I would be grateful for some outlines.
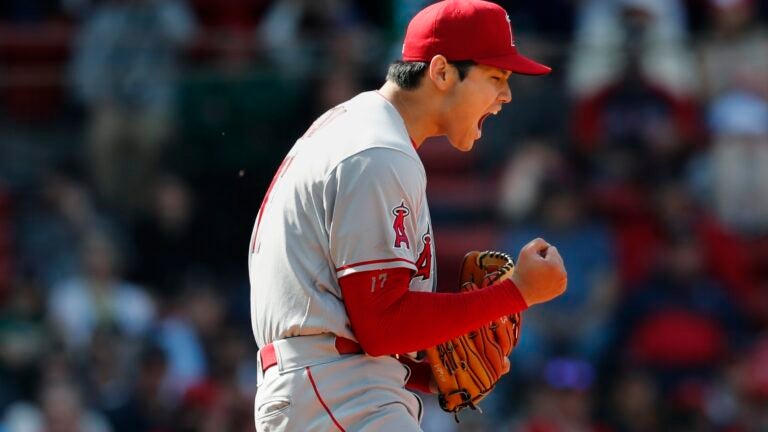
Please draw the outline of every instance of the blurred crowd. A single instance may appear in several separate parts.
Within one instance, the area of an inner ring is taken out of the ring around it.
[[[399,55],[404,27],[426,0],[3,0],[0,4],[0,432],[252,431],[257,348],[250,332],[246,248],[253,220],[275,167],[312,119],[333,105],[381,84],[388,63]],[[524,312],[521,342],[512,355],[512,372],[481,405],[486,413],[466,412],[458,425],[426,395],[426,431],[768,431],[768,4],[761,0],[499,0],[510,13],[520,51],[553,66],[555,72],[544,78],[512,77],[513,102],[489,123],[472,153],[458,153],[440,138],[419,150],[427,169],[441,289],[452,291],[461,258],[468,249],[500,249],[512,254],[537,235],[558,246],[569,272],[569,290],[559,299]]]

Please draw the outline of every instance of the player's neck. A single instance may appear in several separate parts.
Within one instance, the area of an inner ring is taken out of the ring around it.
[[[405,90],[393,83],[388,81],[377,91],[394,106],[402,117],[409,135],[417,149],[428,137],[440,134],[435,120],[433,102],[432,98],[427,96],[423,89]]]

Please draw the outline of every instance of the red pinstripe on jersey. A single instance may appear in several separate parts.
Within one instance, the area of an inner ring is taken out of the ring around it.
[[[382,263],[395,262],[404,262],[415,266],[415,262],[402,258],[391,258],[389,259],[382,259],[366,261],[351,264],[343,266],[336,268],[337,272],[347,269],[366,265]]]

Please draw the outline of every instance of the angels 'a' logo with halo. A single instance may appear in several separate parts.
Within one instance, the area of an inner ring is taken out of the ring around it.
[[[410,215],[410,209],[404,205],[402,201],[400,205],[392,209],[392,214],[395,216],[393,224],[393,229],[395,234],[394,247],[397,248],[402,248],[404,243],[406,249],[410,249],[409,239],[408,239],[405,228],[405,218]]]
[[[432,246],[431,242],[432,240],[430,232],[428,230],[422,237],[422,242],[423,248],[415,264],[417,268],[417,272],[412,278],[420,277],[424,280],[430,279],[432,266]]]

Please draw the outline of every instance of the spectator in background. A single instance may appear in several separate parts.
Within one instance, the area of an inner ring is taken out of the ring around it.
[[[293,78],[306,79],[319,72],[330,71],[340,64],[344,64],[354,67],[364,60],[370,41],[364,30],[364,23],[354,3],[348,0],[285,0],[274,2],[267,11],[260,28],[260,35],[269,57],[276,63],[282,74]]]
[[[19,267],[28,271],[37,279],[46,290],[58,283],[75,275],[81,267],[80,256],[72,251],[80,249],[88,232],[95,230],[109,232],[118,237],[118,227],[96,208],[87,186],[74,175],[58,169],[54,169],[44,174],[34,193],[19,203],[17,237],[19,256]]]
[[[52,287],[48,300],[48,312],[54,326],[60,333],[67,348],[71,351],[80,352],[91,343],[92,337],[96,331],[106,331],[113,337],[123,338],[124,343],[142,338],[149,331],[155,316],[155,308],[153,300],[147,295],[143,288],[125,281],[120,277],[120,261],[119,252],[110,238],[102,232],[90,232],[85,239],[81,250],[83,266],[82,272]]]
[[[610,384],[606,413],[610,427],[616,432],[641,432],[662,430],[661,419],[659,414],[662,406],[660,390],[654,381],[652,376],[639,369],[630,368],[626,370],[618,371],[615,375],[615,379]]]
[[[130,396],[134,384],[133,380],[140,353],[142,349],[143,341],[138,341],[105,325],[94,329],[90,338],[88,345],[79,351],[69,352],[75,367],[73,371],[82,385],[84,398],[91,403],[93,407],[101,412],[107,413],[122,405]]]
[[[735,422],[741,425],[741,430],[760,431],[768,429],[768,370],[766,366],[768,362],[768,334],[764,333],[755,339],[755,343],[747,350],[737,366],[736,376],[731,378],[737,399]]]
[[[714,98],[709,109],[709,124],[712,137],[712,145],[708,152],[692,166],[692,176],[699,186],[698,192],[701,200],[709,206],[728,227],[746,236],[756,236],[768,233],[768,181],[768,99],[761,97],[758,93],[741,90],[727,90]],[[763,80],[768,82],[768,75],[764,75]]]
[[[351,67],[340,67],[329,73],[322,75],[312,87],[315,93],[311,99],[313,115],[322,114],[329,106],[332,107],[349,99],[362,91],[362,80],[358,70]]]
[[[189,275],[185,285],[172,303],[168,305],[165,317],[159,321],[154,337],[157,344],[164,352],[168,368],[164,384],[164,388],[170,396],[178,400],[192,387],[204,381],[210,372],[211,344],[216,343],[216,336],[221,327],[225,312],[221,299],[216,293],[216,288],[211,281],[199,275]]]
[[[637,45],[639,68],[648,81],[676,95],[689,94],[694,90],[697,80],[694,60],[687,45],[688,41],[685,10],[680,0],[588,0],[578,5],[574,44],[570,56],[571,60],[569,70],[568,85],[572,94],[580,98],[594,93],[610,82],[616,82],[627,63],[625,55],[627,43]]]
[[[570,358],[553,358],[545,364],[540,373],[540,378],[532,385],[529,394],[528,408],[523,411],[522,415],[504,430],[519,432],[596,432],[606,430],[600,423],[595,421],[592,415],[594,400],[593,389],[595,382],[595,370],[588,363]]]
[[[133,226],[133,238],[135,242],[135,255],[131,272],[133,279],[142,284],[163,299],[170,299],[179,294],[184,280],[191,272],[210,263],[206,255],[211,247],[206,241],[208,232],[196,210],[196,202],[193,192],[182,178],[169,174],[164,174],[157,177],[148,195],[151,197],[151,205],[148,212]]]
[[[529,138],[520,144],[520,149],[510,155],[503,169],[500,181],[498,210],[502,219],[514,223],[522,222],[526,218],[532,215],[540,199],[542,186],[546,183],[548,177],[559,170],[563,161],[561,154],[555,149],[553,143],[546,139],[540,138]]]
[[[759,0],[707,0],[711,24],[710,32],[697,44],[702,77],[700,91],[701,100],[708,102],[729,91],[744,91],[764,99],[768,99],[768,34],[768,30],[757,20]]]
[[[249,67],[253,60],[255,51],[258,47],[257,39],[258,24],[270,3],[270,0],[189,0],[189,4],[194,10],[199,22],[200,28],[193,49],[192,56],[199,60],[211,60],[218,66],[222,67],[224,73],[235,71]]]
[[[33,400],[35,391],[40,379],[38,366],[52,342],[49,330],[46,325],[44,302],[42,290],[38,283],[29,276],[15,278],[6,302],[0,306],[0,383],[0,414],[8,404],[16,400]]]
[[[681,183],[669,183],[656,189],[653,207],[656,228],[645,241],[651,245],[653,256],[665,255],[665,237],[681,235],[691,237],[698,246],[701,263],[701,267],[714,282],[721,286],[732,305],[736,306],[740,312],[758,323],[768,319],[768,294],[759,286],[757,275],[752,266],[755,256],[748,242],[742,237],[725,227],[722,222],[693,198],[690,191]]]
[[[658,256],[657,270],[625,299],[621,307],[622,313],[616,321],[616,349],[624,353],[624,357],[616,360],[650,367],[665,393],[673,393],[684,380],[693,377],[710,378],[727,354],[736,350],[743,342],[744,318],[722,287],[715,283],[704,266],[699,242],[687,232],[669,234],[664,243],[665,247]]]
[[[127,398],[118,406],[107,412],[114,428],[115,432],[134,432],[141,431],[168,432],[177,430],[173,424],[173,412],[175,405],[165,397],[162,385],[167,375],[167,360],[161,349],[149,346],[141,355],[138,361],[138,369],[132,382],[131,388]]]
[[[628,39],[625,45],[626,67],[619,79],[584,97],[575,105],[572,118],[573,134],[577,153],[583,157],[587,171],[587,185],[590,197],[599,211],[607,220],[615,232],[620,280],[624,285],[631,286],[647,277],[653,263],[657,225],[653,211],[652,199],[656,185],[678,180],[684,175],[687,162],[691,154],[702,147],[703,141],[697,107],[694,100],[675,93],[653,81],[642,68],[643,56],[642,36],[650,30],[642,15],[629,18],[636,37]]]
[[[207,376],[186,391],[181,402],[179,420],[182,430],[192,429],[204,432],[216,432],[220,430],[243,431],[252,430],[253,390],[252,385],[256,385],[255,356],[249,347],[243,334],[232,326],[222,324],[215,332],[216,339],[209,341],[211,368]]]
[[[617,365],[636,365],[648,371],[660,391],[662,408],[645,406],[646,410],[654,409],[659,416],[659,424],[672,430],[714,430],[706,411],[707,396],[725,363],[732,353],[739,352],[745,340],[745,320],[726,291],[713,280],[704,267],[700,243],[689,233],[669,233],[658,256],[657,271],[626,297],[615,325],[617,329],[616,349],[619,354],[614,360]],[[631,418],[619,418],[619,423],[626,427]],[[633,414],[627,410],[621,417]],[[625,410],[633,407],[624,405]]]
[[[68,432],[72,431],[93,432],[112,432],[111,427],[104,416],[96,411],[88,408],[75,385],[71,383],[62,382],[60,383],[50,383],[43,388],[40,402],[45,426],[41,430],[47,432]]]
[[[625,66],[614,78],[580,98],[574,107],[572,120],[573,136],[578,150],[594,162],[595,177],[608,182],[620,182],[645,183],[661,181],[678,176],[681,170],[681,162],[690,150],[701,144],[701,132],[694,99],[670,91],[669,87],[655,83],[642,69],[643,53],[639,39],[630,39],[624,46]],[[635,24],[638,37],[647,29],[641,24]],[[618,157],[622,164],[614,163]]]
[[[110,205],[131,215],[146,205],[146,197],[137,191],[146,190],[154,175],[162,153],[163,144],[168,140],[172,129],[174,96],[179,49],[191,38],[194,28],[193,18],[184,1],[176,0],[107,0],[97,4],[87,14],[76,43],[72,67],[75,92],[91,114],[86,159],[100,196]]]
[[[45,385],[41,390],[39,406],[23,402],[12,405],[6,412],[3,424],[5,432],[112,432],[112,428],[104,416],[86,406],[75,384],[70,382],[55,382]]]

